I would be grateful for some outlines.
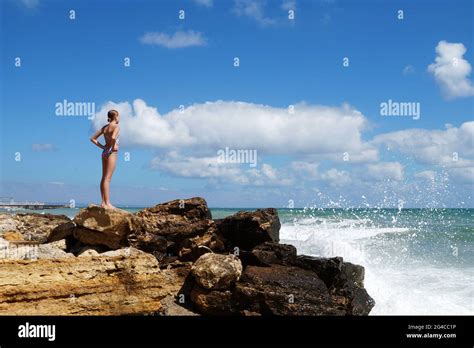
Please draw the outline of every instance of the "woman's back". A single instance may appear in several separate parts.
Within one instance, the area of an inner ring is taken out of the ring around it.
[[[115,131],[118,126],[117,124],[111,122],[107,125],[106,125],[102,128],[103,130],[103,134],[105,139],[106,145],[106,147],[110,146],[112,142],[112,138]],[[118,150],[118,144],[117,146],[118,140],[117,138],[116,141],[113,151],[114,149],[114,151]]]

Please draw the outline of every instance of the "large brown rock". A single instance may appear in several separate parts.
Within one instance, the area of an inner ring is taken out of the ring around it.
[[[195,198],[176,200],[154,206],[155,207],[145,209],[136,213],[132,219],[133,229],[137,240],[141,239],[145,232],[163,237],[172,242],[180,242],[185,239],[204,234],[213,224],[211,214],[206,202],[203,198],[195,197]]]
[[[279,242],[279,231],[281,226],[276,209],[272,208],[261,209],[251,212],[242,211],[220,220],[216,221],[217,230],[225,239],[227,243],[227,247],[230,249],[237,247],[244,250],[251,250],[256,246],[265,242]]]
[[[231,288],[239,279],[242,273],[242,263],[235,255],[224,255],[208,253],[201,256],[194,264],[191,271],[197,283],[204,288],[210,290],[225,290]]]
[[[127,237],[131,232],[131,228],[130,221],[132,214],[123,210],[117,209],[108,209],[93,205],[91,205],[86,208],[81,210],[74,218],[74,222],[77,226],[73,231],[74,238],[85,244],[94,245],[103,245],[113,249],[117,249],[128,245]]]
[[[129,256],[77,257],[49,260],[25,261],[0,260],[0,315],[111,315],[158,313],[162,308],[160,301],[164,297],[176,295],[182,286],[184,278],[171,269],[160,270],[157,260],[151,255],[143,253],[133,253]]]
[[[238,309],[234,307],[233,294],[230,290],[222,291],[208,290],[196,285],[192,290],[190,297],[195,306],[196,310],[203,314],[208,315],[234,315],[238,313]]]
[[[52,242],[57,241],[68,238],[68,237],[73,236],[74,229],[76,228],[76,224],[72,221],[67,222],[59,225],[52,229],[47,238],[47,242]]]

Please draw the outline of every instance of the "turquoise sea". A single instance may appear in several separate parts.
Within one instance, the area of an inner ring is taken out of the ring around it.
[[[371,314],[377,315],[404,314],[428,315],[432,314],[449,315],[474,315],[474,209],[278,209],[282,227],[280,233],[281,242],[295,245],[301,254],[329,257],[334,256],[341,256],[347,261],[363,265],[366,271],[365,285],[369,293],[377,302]],[[243,209],[211,208],[213,218],[222,218]],[[73,217],[80,208],[39,211],[57,214],[63,214]],[[132,212],[140,210],[139,208],[123,208]]]

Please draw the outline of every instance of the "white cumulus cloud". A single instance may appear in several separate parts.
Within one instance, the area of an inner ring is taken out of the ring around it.
[[[115,107],[121,114],[121,141],[129,146],[140,146],[161,149],[185,149],[214,155],[218,149],[224,148],[257,150],[259,154],[296,154],[301,155],[336,154],[341,160],[345,151],[355,158],[366,155],[373,147],[362,139],[362,132],[367,126],[367,120],[359,111],[347,105],[339,107],[299,104],[295,105],[294,113],[290,114],[287,108],[277,108],[265,105],[230,101],[219,101],[194,104],[183,109],[175,109],[165,114],[160,114],[156,108],[149,106],[142,99],[137,99],[131,104],[127,102],[118,103],[108,102],[97,112],[93,122],[94,128],[98,129],[106,123],[107,111]]]
[[[444,41],[440,41],[436,47],[436,51],[437,55],[434,62],[428,66],[428,70],[434,77],[446,98],[451,99],[459,97],[468,97],[474,95],[474,87],[469,78],[471,71],[471,66],[469,62],[463,58],[467,48],[461,43],[451,43]]]
[[[377,135],[371,142],[376,145],[383,145],[388,149],[402,153],[422,164],[434,165],[447,170],[452,174],[454,179],[459,179],[464,182],[469,181],[474,181],[474,175],[472,175],[474,168],[474,120],[461,124],[458,128],[448,124],[445,130],[410,129]]]
[[[158,156],[152,159],[150,163],[151,169],[159,170],[163,172],[177,177],[194,178],[204,178],[223,183],[228,183],[242,185],[259,186],[268,185],[287,186],[293,184],[292,180],[282,175],[274,168],[270,165],[265,163],[259,168],[251,168],[247,165],[243,165],[228,163],[222,163],[217,156],[195,157],[182,155],[175,151],[171,151],[164,156]]]

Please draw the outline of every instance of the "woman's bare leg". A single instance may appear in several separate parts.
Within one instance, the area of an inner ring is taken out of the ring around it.
[[[111,153],[106,159],[107,165],[106,166],[104,178],[104,199],[106,207],[110,208],[114,208],[114,207],[110,202],[110,182],[112,178],[112,176],[116,166],[117,154],[115,153]]]
[[[102,199],[100,207],[104,207],[106,206],[105,193],[105,185],[104,187],[106,173],[108,164],[107,157],[101,156],[102,162],[102,176],[100,184],[101,198]]]

